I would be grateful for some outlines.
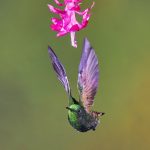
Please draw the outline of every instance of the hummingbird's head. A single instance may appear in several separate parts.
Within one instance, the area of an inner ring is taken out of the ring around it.
[[[67,109],[71,112],[77,113],[81,113],[80,112],[82,108],[80,105],[76,104],[73,104],[68,107],[65,108]]]
[[[78,116],[82,115],[83,112],[84,114],[84,108],[81,106],[77,104],[73,104],[68,107],[65,108],[68,109],[68,113],[71,118],[73,115]]]

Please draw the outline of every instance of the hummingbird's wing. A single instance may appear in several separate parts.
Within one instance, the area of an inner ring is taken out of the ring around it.
[[[71,95],[70,90],[69,82],[67,77],[66,72],[63,66],[52,49],[52,48],[48,46],[48,52],[51,59],[52,64],[54,71],[55,71],[58,78],[61,82],[69,96]]]
[[[87,39],[85,37],[83,45],[83,49],[81,58],[78,71],[78,88],[80,96],[80,100],[82,103],[87,112],[90,112],[90,109],[94,101],[94,97],[96,93],[98,86],[99,73],[98,64],[98,60],[94,50]]]

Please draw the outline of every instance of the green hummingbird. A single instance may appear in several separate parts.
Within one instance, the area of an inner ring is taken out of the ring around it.
[[[79,66],[78,73],[78,78],[77,85],[80,97],[78,102],[72,95],[68,79],[66,73],[65,69],[54,52],[51,47],[48,46],[48,50],[51,60],[54,71],[55,71],[58,78],[61,82],[64,87],[66,92],[67,92],[69,99],[69,105],[65,108],[68,109],[68,120],[71,126],[77,130],[81,132],[85,132],[91,130],[95,130],[97,126],[100,122],[100,116],[104,115],[104,113],[102,112],[97,112],[92,110],[92,106],[94,102],[94,99],[98,86],[99,75],[98,60],[94,50],[91,45],[87,38],[85,38],[83,44],[83,49]]]

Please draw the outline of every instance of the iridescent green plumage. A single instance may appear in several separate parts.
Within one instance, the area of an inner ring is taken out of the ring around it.
[[[96,93],[98,85],[99,72],[98,65],[98,60],[95,53],[88,40],[86,38],[84,41],[83,50],[79,67],[78,78],[78,88],[80,96],[80,97],[79,101],[72,97],[68,79],[66,73],[66,72],[63,66],[52,49],[48,47],[49,54],[52,62],[53,67],[56,73],[59,80],[60,80],[64,87],[68,95],[69,99],[69,105],[70,106],[66,107],[68,110],[68,120],[72,127],[76,129],[81,132],[85,132],[89,130],[95,130],[95,129],[99,122],[99,116],[101,116],[105,113],[92,111],[91,107],[92,107],[94,101],[94,97]]]
[[[91,114],[88,114],[82,106],[77,104],[74,104],[69,107],[66,108],[69,110],[68,113],[68,120],[71,125],[72,126],[76,129],[81,132],[85,132],[91,129],[95,130],[95,129],[99,122],[98,119],[94,118]]]

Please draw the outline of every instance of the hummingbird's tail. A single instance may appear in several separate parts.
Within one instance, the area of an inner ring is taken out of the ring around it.
[[[65,69],[54,52],[51,47],[48,46],[48,52],[51,59],[52,64],[54,71],[55,71],[58,78],[61,82],[65,89],[68,94],[69,98],[71,96],[71,92],[68,79],[66,73]]]
[[[92,111],[92,115],[97,118],[98,117],[99,117],[105,114],[104,112],[100,112]]]

